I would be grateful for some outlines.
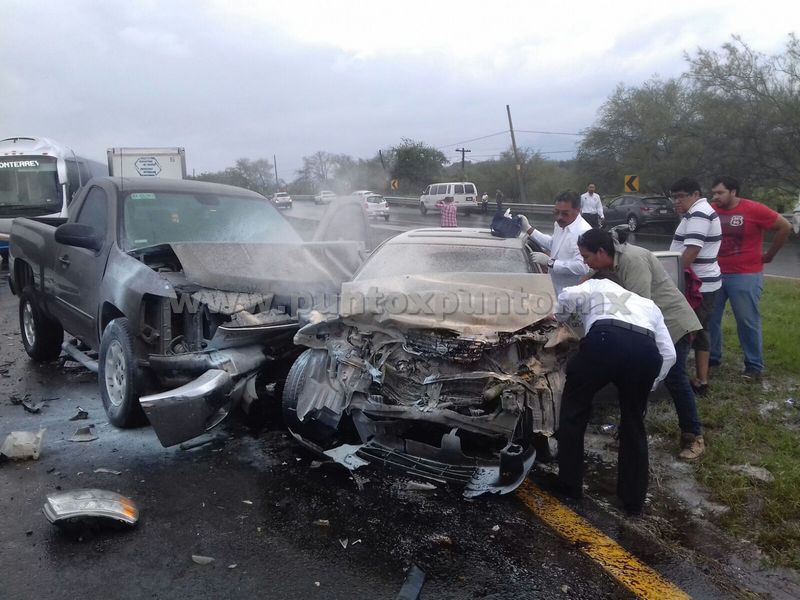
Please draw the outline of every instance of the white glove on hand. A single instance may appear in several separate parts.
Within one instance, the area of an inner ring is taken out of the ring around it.
[[[523,234],[527,234],[527,232],[530,228],[531,227],[530,223],[528,219],[525,215],[518,215],[517,217],[522,227],[521,231]]]
[[[531,257],[534,263],[542,266],[547,267],[551,257],[544,253],[540,252],[532,252]]]

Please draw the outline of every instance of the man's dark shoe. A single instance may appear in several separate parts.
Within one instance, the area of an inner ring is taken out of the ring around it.
[[[709,367],[719,367],[721,364],[721,362],[717,360],[711,359],[709,361]]]
[[[750,368],[746,368],[742,374],[743,378],[748,381],[754,383],[760,383],[762,379],[762,373],[755,369]]]
[[[707,395],[709,391],[709,385],[706,383],[701,383],[694,381],[690,381],[691,386],[696,395],[703,396],[703,397]]]

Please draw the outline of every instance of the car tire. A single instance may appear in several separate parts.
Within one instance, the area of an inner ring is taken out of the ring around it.
[[[423,202],[420,202],[420,211],[422,215],[426,215],[428,211],[427,207],[426,206]]]
[[[634,215],[629,215],[626,221],[630,231],[633,232],[637,231],[639,228],[639,222],[638,218]]]
[[[20,333],[25,350],[29,357],[38,362],[45,362],[57,359],[60,355],[64,336],[64,330],[58,322],[46,316],[37,303],[35,291],[31,285],[24,287],[20,295],[19,316]]]
[[[139,402],[144,385],[145,374],[139,366],[134,351],[134,341],[131,326],[127,318],[118,318],[111,321],[103,331],[98,360],[98,377],[102,402],[109,421],[118,428],[131,428],[142,424],[147,420]]]
[[[390,217],[390,215],[384,215],[384,220],[388,222]]]
[[[299,397],[308,378],[308,374],[319,361],[328,362],[327,351],[318,349],[307,349],[296,360],[289,371],[284,386],[282,400],[282,412],[285,426],[302,437],[318,443],[324,443],[332,438],[336,432],[313,420],[302,422],[297,418],[297,406]]]

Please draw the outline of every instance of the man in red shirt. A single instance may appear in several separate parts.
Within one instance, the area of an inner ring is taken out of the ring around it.
[[[436,207],[440,209],[441,212],[440,227],[458,227],[457,222],[457,206],[454,202],[454,197],[448,196],[436,204]]]
[[[714,311],[709,324],[711,339],[710,365],[720,365],[722,355],[721,322],[726,303],[730,300],[737,327],[737,332],[744,356],[745,369],[742,375],[751,380],[759,380],[764,367],[759,303],[763,286],[763,264],[771,262],[788,237],[791,226],[787,220],[771,209],[760,203],[738,197],[740,183],[732,177],[719,177],[714,180],[712,188],[713,206],[720,218],[722,233],[721,245],[717,258],[722,276],[722,286],[716,295]],[[767,252],[762,253],[763,234],[765,230],[776,230],[772,243]]]

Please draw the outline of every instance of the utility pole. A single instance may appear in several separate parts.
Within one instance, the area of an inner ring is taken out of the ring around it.
[[[460,152],[462,155],[462,178],[465,178],[465,153],[470,152],[472,151],[469,149],[461,148],[463,149],[455,149],[456,152]]]
[[[273,155],[273,161],[275,174],[276,182],[276,190],[277,192],[279,188],[279,184],[277,166],[276,155]]]
[[[510,110],[510,106],[506,105],[513,150],[515,159],[515,168],[517,175],[520,192],[520,199],[522,203],[526,203],[526,197],[523,179],[521,171],[521,166],[517,149]]]

